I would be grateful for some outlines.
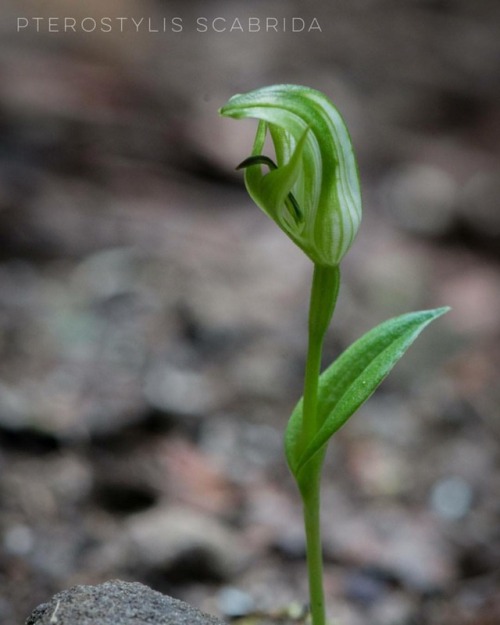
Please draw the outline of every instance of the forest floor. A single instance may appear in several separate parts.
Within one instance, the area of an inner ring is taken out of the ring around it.
[[[268,41],[269,69],[251,65],[246,78],[235,78],[234,66],[245,59],[228,57],[231,36],[213,48],[216,61],[206,60],[216,88],[200,103],[194,97],[196,77],[191,57],[169,55],[161,79],[139,78],[130,68],[135,52],[115,40],[98,52],[84,47],[54,48],[42,37],[27,42],[12,34],[1,42],[0,154],[0,624],[21,624],[33,608],[64,587],[116,578],[141,581],[210,612],[248,624],[259,612],[286,618],[291,605],[299,614],[307,598],[304,545],[299,499],[283,458],[282,435],[287,417],[300,395],[306,340],[310,263],[249,201],[233,168],[250,150],[253,127],[236,136],[236,122],[216,119],[216,110],[233,91],[257,79],[307,81],[308,67],[316,67],[313,84],[330,93],[337,87],[359,154],[365,202],[364,224],[344,264],[342,291],[325,352],[325,365],[358,336],[386,318],[414,309],[451,305],[454,310],[428,330],[377,393],[335,437],[325,467],[323,514],[326,595],[336,625],[497,625],[500,621],[500,422],[499,418],[500,304],[498,181],[500,118],[498,80],[493,81],[500,45],[488,18],[494,4],[455,2],[421,10],[412,4],[392,14],[392,36],[382,37],[367,13],[345,10],[335,24],[337,37],[331,49],[327,40],[292,61],[288,39]],[[412,35],[398,57],[398,26]],[[345,46],[357,31],[367,34],[357,50]]]

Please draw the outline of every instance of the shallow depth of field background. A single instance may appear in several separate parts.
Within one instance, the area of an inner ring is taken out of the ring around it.
[[[300,506],[283,458],[281,437],[289,412],[300,395],[306,343],[309,262],[249,200],[234,166],[250,153],[255,123],[218,119],[217,109],[234,93],[277,82],[303,83],[326,92],[346,117],[358,157],[364,198],[364,219],[358,238],[343,264],[343,287],[325,355],[325,365],[361,333],[387,318],[415,309],[451,304],[453,311],[430,327],[372,399],[335,438],[328,457],[324,483],[325,584],[331,610],[340,625],[493,625],[500,622],[499,423],[500,199],[500,4],[494,0],[336,0],[332,2],[196,2],[93,0],[78,7],[66,0],[35,2],[3,0],[0,19],[0,624],[22,623],[33,607],[64,587],[116,578],[142,581],[211,612],[228,616],[278,608],[307,598]],[[48,33],[46,23],[15,32],[17,17],[143,17],[153,25],[182,16],[183,32],[134,32]],[[248,31],[248,17],[279,17],[281,32],[196,32],[196,19],[224,17],[228,29],[237,16]],[[304,32],[290,32],[293,16],[304,19]],[[315,17],[323,30],[305,33]]]

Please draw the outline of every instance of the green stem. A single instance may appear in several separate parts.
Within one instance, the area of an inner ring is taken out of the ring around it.
[[[309,336],[308,349],[305,373],[303,408],[303,433],[305,441],[310,442],[320,425],[317,410],[317,397],[323,345],[324,338],[333,314],[338,294],[340,279],[340,273],[338,267],[315,265],[311,290],[309,314]]]
[[[340,283],[340,275],[338,267],[326,267],[315,264],[311,293],[309,316],[309,338],[304,387],[303,412],[303,441],[307,443],[311,441],[321,425],[321,417],[318,413],[318,389],[324,338],[334,311]],[[323,454],[319,454],[305,469],[304,482],[305,487],[301,489],[303,503],[306,538],[307,561],[312,625],[325,625],[325,606],[323,586],[323,571],[320,523],[320,476]]]
[[[312,625],[325,625],[326,621],[325,612],[325,605],[323,583],[323,565],[322,546],[320,526],[320,482],[318,477],[312,486],[311,491],[308,495],[307,499],[304,499],[304,518],[306,537],[306,548],[308,575],[310,602],[310,609],[312,620]]]

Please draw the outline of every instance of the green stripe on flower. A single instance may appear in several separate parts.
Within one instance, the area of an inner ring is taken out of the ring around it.
[[[357,167],[350,138],[346,126],[337,110],[327,97],[315,90],[295,85],[277,85],[256,90],[246,94],[233,96],[220,111],[222,115],[234,118],[256,118],[260,121],[251,157],[261,157],[267,131],[271,136],[275,149],[277,168],[265,173],[261,172],[264,161],[253,160],[245,165],[245,184],[252,199],[318,265],[337,266],[353,242],[361,220],[361,199]],[[294,201],[302,218],[298,219],[293,207]]]

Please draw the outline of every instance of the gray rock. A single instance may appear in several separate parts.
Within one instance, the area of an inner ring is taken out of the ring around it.
[[[38,606],[28,618],[25,625],[223,625],[222,621],[212,616],[207,615],[183,602],[157,592],[142,584],[114,580],[95,586],[76,586],[55,595],[49,602]]]

